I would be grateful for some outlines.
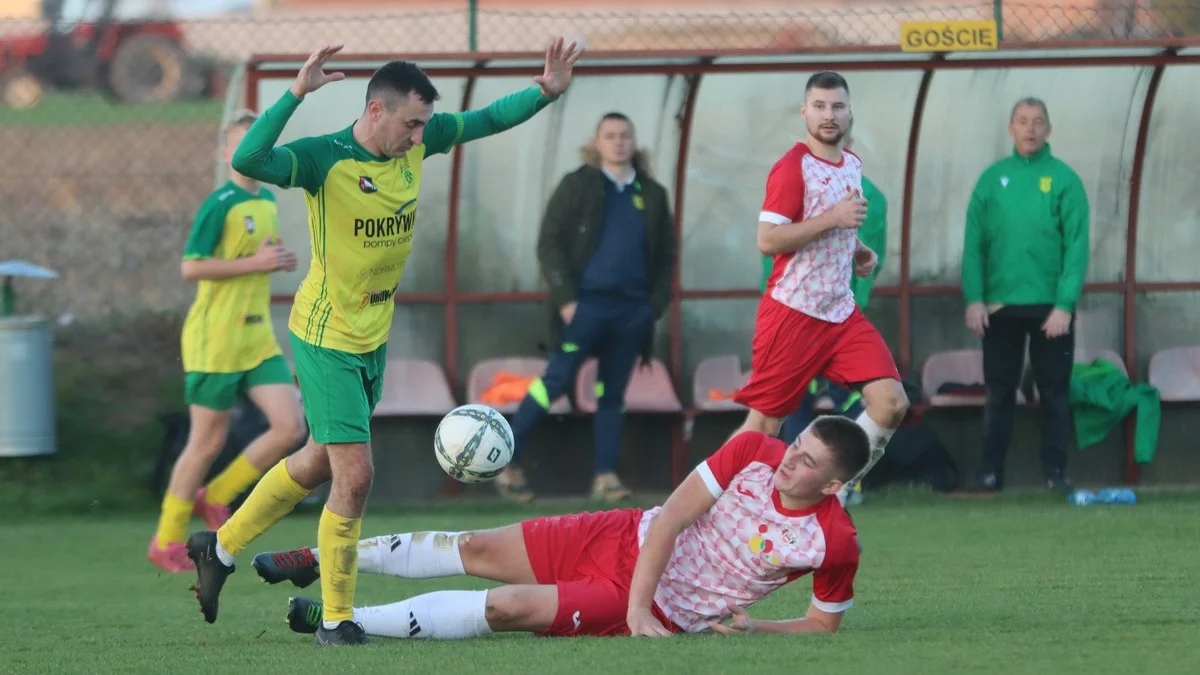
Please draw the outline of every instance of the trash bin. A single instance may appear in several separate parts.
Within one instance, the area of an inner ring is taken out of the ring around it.
[[[0,261],[0,457],[50,455],[56,452],[56,416],[53,369],[53,338],[52,323],[48,318],[39,316],[13,316],[14,293],[12,282],[13,277],[58,278],[53,271],[31,265],[23,261]]]

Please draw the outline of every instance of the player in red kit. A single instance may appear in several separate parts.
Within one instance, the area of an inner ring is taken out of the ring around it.
[[[480,637],[496,632],[529,632],[546,636],[670,635],[682,632],[832,632],[838,630],[844,612],[852,605],[860,552],[855,527],[836,496],[848,478],[858,473],[869,459],[869,441],[863,429],[845,416],[825,416],[816,418],[790,446],[756,431],[740,434],[699,465],[660,507],[645,511],[635,508],[536,518],[496,529],[470,532],[420,532],[380,536],[359,541],[358,571],[415,579],[467,575],[508,584],[487,590],[434,591],[387,605],[354,608],[354,618],[368,634],[391,637],[448,639]],[[301,588],[319,579],[321,560],[319,548],[256,555],[252,566],[270,584],[288,580]],[[803,617],[781,620],[751,619],[746,608],[789,583],[811,574],[813,596]],[[312,633],[321,624],[321,604],[301,597],[289,600],[288,621],[294,631]]]
[[[775,259],[757,314],[750,379],[733,399],[751,409],[739,431],[756,431],[776,436],[785,417],[797,409],[812,378],[819,376],[861,391],[867,409],[856,420],[871,440],[871,459],[861,473],[846,485],[847,492],[879,459],[909,406],[892,356],[881,335],[857,307],[850,283],[852,274],[869,276],[879,257],[861,242],[856,232],[866,216],[866,202],[862,198],[862,162],[842,145],[853,121],[847,82],[835,72],[820,72],[808,79],[801,113],[807,126],[807,138],[790,149],[770,170],[756,236],[760,252]]]

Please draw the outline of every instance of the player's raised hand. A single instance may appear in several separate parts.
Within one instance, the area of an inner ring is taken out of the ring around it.
[[[542,75],[535,77],[534,81],[540,85],[544,95],[549,98],[554,98],[566,92],[571,82],[573,67],[583,51],[574,41],[564,47],[564,38],[560,37],[549,45],[546,51],[545,69]]]
[[[861,226],[867,215],[867,201],[853,191],[848,189],[844,197],[831,210],[835,227],[846,229],[855,229]]]
[[[306,94],[317,90],[326,84],[345,79],[344,73],[340,72],[325,73],[323,68],[328,59],[333,55],[342,50],[343,44],[325,46],[312,54],[298,73],[296,80],[291,89],[292,93],[298,98],[303,98]]]
[[[627,615],[627,624],[630,629],[631,636],[664,637],[671,637],[672,633],[665,628],[649,609],[642,608],[636,609],[631,608]]]
[[[709,626],[715,631],[724,634],[736,634],[753,632],[754,626],[754,622],[743,608],[736,606],[731,606],[732,620],[730,624],[726,625],[720,622],[709,620]]]

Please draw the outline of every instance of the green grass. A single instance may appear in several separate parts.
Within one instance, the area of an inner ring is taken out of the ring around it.
[[[400,673],[788,673],[1087,673],[1191,673],[1200,658],[1200,619],[1194,610],[1197,573],[1195,534],[1200,508],[1198,495],[1147,495],[1137,506],[1075,508],[1060,498],[1029,495],[982,502],[946,501],[931,497],[883,495],[854,510],[864,551],[856,586],[857,606],[849,611],[841,632],[832,636],[696,635],[660,640],[616,638],[542,639],[517,634],[454,642],[376,640],[373,646],[358,650],[317,650],[309,637],[289,633],[282,619],[290,588],[265,586],[255,578],[246,555],[224,591],[219,622],[205,625],[189,590],[190,576],[158,573],[143,558],[155,515],[14,517],[0,526],[0,611],[11,623],[3,647],[5,672],[105,672],[306,673],[357,671]],[[474,504],[369,513],[363,535],[426,529],[468,529],[498,525],[537,513],[578,509],[581,503],[566,503],[534,510]],[[358,584],[358,603],[387,603],[431,589],[489,587],[489,583],[463,578],[415,581],[364,575]],[[249,553],[314,543],[317,515],[309,509],[295,513],[252,545]],[[802,614],[812,589],[806,577],[750,609],[753,617],[784,618]]]
[[[223,106],[223,101],[205,99],[177,101],[162,103],[129,103],[112,101],[100,93],[65,93],[57,92],[45,94],[37,107],[27,110],[17,110],[0,106],[0,126],[52,126],[95,127],[116,124],[164,124],[215,123],[220,120]]]

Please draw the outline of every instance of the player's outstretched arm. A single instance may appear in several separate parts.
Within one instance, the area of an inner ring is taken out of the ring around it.
[[[284,188],[296,186],[309,187],[305,175],[314,173],[311,158],[291,147],[274,147],[288,121],[306,95],[331,82],[344,79],[344,73],[324,73],[323,66],[330,57],[342,49],[342,45],[329,45],[313,53],[299,72],[291,88],[257,120],[246,133],[232,157],[232,169],[248,177]]]
[[[726,634],[732,634],[756,632],[769,633],[829,633],[836,632],[840,625],[843,612],[832,613],[820,609],[814,605],[810,605],[808,612],[803,618],[774,621],[752,619],[742,607],[731,607],[732,619],[728,625],[715,621],[710,621],[709,625],[714,631]]]
[[[694,470],[677,489],[673,492],[649,526],[632,577],[627,623],[632,635],[667,636],[672,635],[651,613],[654,594],[673,551],[678,535],[712,507],[715,499],[701,476]]]
[[[499,99],[482,109],[455,113],[438,113],[431,118],[424,135],[427,155],[444,153],[457,145],[500,133],[527,121],[569,89],[574,64],[583,52],[574,42],[564,46],[564,40],[560,37],[547,48],[544,73],[534,79],[536,85]]]

